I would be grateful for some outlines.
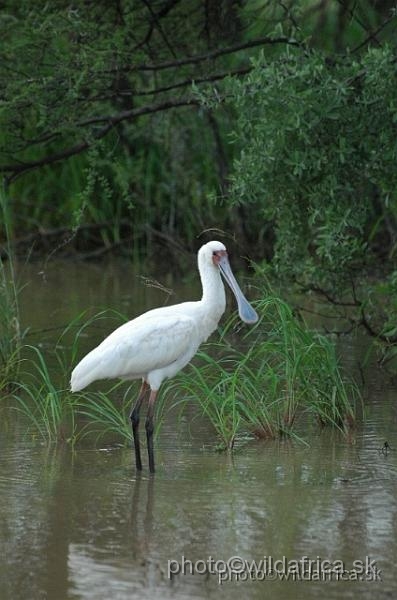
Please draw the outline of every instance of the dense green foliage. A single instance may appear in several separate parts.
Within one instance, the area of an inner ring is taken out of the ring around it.
[[[390,268],[394,268],[395,238],[397,222],[397,121],[397,72],[394,54],[390,48],[370,50],[359,60],[353,57],[330,63],[321,53],[313,52],[308,56],[289,51],[281,60],[268,63],[263,54],[255,63],[255,67],[244,80],[230,80],[226,98],[236,109],[237,118],[233,138],[241,151],[234,164],[230,201],[246,205],[264,222],[272,224],[275,239],[273,263],[279,273],[323,285],[333,283],[333,290],[389,254]]]
[[[228,59],[208,70],[204,58],[190,65],[179,64],[178,58],[211,51],[216,35],[227,45],[230,34],[220,35],[216,14],[208,15],[207,33],[203,36],[204,13],[200,2],[186,3],[175,1],[149,3],[127,0],[123,2],[76,2],[38,3],[32,1],[3,3],[0,14],[2,41],[0,72],[2,86],[0,168],[12,184],[13,227],[16,238],[40,231],[53,249],[55,245],[70,251],[76,241],[82,248],[118,244],[123,240],[130,248],[131,242],[142,250],[154,235],[190,239],[201,229],[216,223],[219,212],[207,199],[206,190],[216,186],[220,165],[217,156],[218,123],[199,109],[190,91],[193,80],[221,75]],[[28,236],[25,248],[36,239]],[[165,62],[176,63],[168,68],[162,68]],[[59,235],[65,236],[59,245]]]
[[[233,233],[258,258],[275,254],[278,264],[290,269],[292,262],[310,267],[319,259],[339,272],[372,251],[384,233],[394,236],[394,92],[395,86],[394,46],[382,47],[386,39],[392,45],[396,22],[387,5],[336,0],[318,4],[307,0],[280,2],[179,0],[94,2],[86,1],[43,3],[26,0],[18,3],[5,1],[0,9],[1,51],[0,169],[10,186],[13,231],[23,253],[44,239],[46,251],[88,250],[100,246],[134,249],[136,253],[149,249],[153,240],[171,240],[192,247],[192,242],[203,229],[217,227]],[[384,249],[390,252],[395,239]]]

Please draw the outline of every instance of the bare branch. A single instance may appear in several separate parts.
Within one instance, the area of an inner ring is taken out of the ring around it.
[[[221,56],[238,52],[250,48],[270,44],[286,44],[299,47],[303,47],[301,43],[294,39],[284,36],[276,38],[268,36],[230,46],[223,48],[217,49],[208,53],[184,58],[173,61],[167,61],[156,64],[145,64],[129,66],[114,69],[105,72],[111,73],[118,72],[149,71],[158,71],[172,68],[176,68],[191,64],[197,64],[206,61],[213,60]]]
[[[313,284],[307,285],[300,284],[297,280],[297,282],[301,287],[303,292],[307,292],[310,291],[322,296],[331,304],[336,306],[351,307],[357,307],[361,306],[361,303],[355,299],[351,302],[343,301],[339,300],[333,296],[330,292]]]
[[[171,0],[167,2],[159,12],[153,16],[152,10],[150,11],[152,15],[152,19],[150,23],[149,27],[144,38],[141,42],[137,43],[135,47],[133,48],[133,52],[139,49],[146,44],[148,44],[154,30],[155,25],[159,20],[167,15],[174,7],[180,3],[180,0]],[[144,1],[145,5],[148,4]]]
[[[362,19],[358,16],[357,12],[357,6],[355,2],[351,9],[347,2],[347,5],[345,0],[337,0],[338,4],[345,9],[350,16],[352,20],[354,19],[360,26],[369,36],[366,40],[372,40],[377,43],[378,47],[382,45],[376,37],[378,31],[371,33],[369,25],[365,24]],[[358,47],[353,51],[356,51],[360,48]]]
[[[163,103],[136,108],[120,112],[114,115],[108,115],[92,117],[77,123],[79,127],[105,122],[112,126],[116,125],[122,121],[129,120],[148,114],[183,106],[190,106],[199,104],[198,100],[191,98],[184,98],[180,100],[172,100],[163,102]]]
[[[365,312],[365,308],[364,303],[357,298],[355,286],[353,280],[351,280],[352,286],[353,302],[347,302],[337,299],[329,292],[315,285],[301,286],[303,291],[312,291],[325,298],[328,302],[334,306],[343,307],[356,308],[358,312],[358,316],[350,316],[348,318],[353,328],[362,326],[370,336],[390,345],[397,345],[397,336],[390,336],[376,330],[371,324],[368,317]]]
[[[165,33],[162,27],[159,19],[167,13],[163,13],[156,14],[153,10],[148,0],[140,0],[143,2],[150,14],[152,19],[152,24],[151,26],[152,32],[155,25],[156,26],[166,45],[170,51],[171,55],[176,59],[176,54]],[[176,4],[173,0],[170,4],[171,4],[171,8]],[[167,6],[167,12],[169,10]]]
[[[369,34],[359,45],[354,48],[352,52],[356,52],[367,45],[369,42],[375,40],[380,46],[380,43],[377,37],[380,32],[394,19],[396,18],[396,13],[392,10],[390,16],[383,21],[376,30]]]
[[[108,94],[89,98],[78,98],[79,101],[84,102],[105,101],[125,96],[132,97],[152,96],[172,91],[189,86],[193,84],[198,85],[222,80],[228,77],[240,76],[245,75],[252,71],[253,67],[249,66],[238,69],[213,74],[213,75],[202,77],[191,77],[183,80],[176,83],[161,87],[153,88],[147,90],[139,91],[132,89],[126,89]]]
[[[362,325],[366,331],[370,336],[375,338],[383,342],[388,344],[393,345],[397,344],[397,336],[390,336],[386,335],[381,332],[375,330],[370,323],[365,313],[363,306],[361,306],[361,317],[357,325]]]

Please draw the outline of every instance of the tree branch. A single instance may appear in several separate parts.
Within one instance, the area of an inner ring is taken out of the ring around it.
[[[297,283],[300,285],[303,292],[309,292],[307,291],[313,292],[324,297],[329,303],[335,306],[352,307],[358,308],[357,307],[361,306],[361,302],[355,299],[351,302],[347,302],[339,300],[332,296],[330,292],[313,284],[307,285],[300,284],[298,280]]]
[[[174,108],[184,106],[194,106],[199,104],[198,101],[192,98],[184,98],[180,100],[171,100],[158,104],[146,106],[121,112],[114,115],[98,117],[94,117],[78,123],[78,126],[83,126],[106,122],[106,125],[100,129],[92,132],[91,139],[86,139],[70,147],[55,153],[47,155],[35,161],[23,162],[0,166],[0,172],[11,174],[7,177],[7,183],[11,183],[15,178],[26,171],[54,163],[80,153],[86,150],[96,141],[104,137],[114,127],[122,121],[131,120],[140,116]]]
[[[338,3],[347,10],[351,18],[355,20],[368,35],[363,41],[352,50],[352,54],[353,53],[357,52],[371,41],[376,43],[378,47],[383,46],[377,37],[382,31],[392,20],[396,18],[396,14],[394,9],[390,9],[390,15],[373,31],[371,31],[370,25],[366,25],[357,15],[356,4],[354,4],[352,8],[344,4],[344,0],[338,0]]]
[[[269,44],[286,44],[300,47],[304,46],[295,39],[284,36],[273,38],[267,36],[253,40],[214,50],[208,53],[184,58],[172,61],[167,61],[156,64],[143,64],[113,69],[104,72],[108,73],[121,72],[146,71],[158,71],[172,68],[176,68],[191,64],[197,64],[204,61],[213,60],[221,56],[241,51],[253,47]]]
[[[141,92],[129,91],[131,92],[116,93],[98,98],[93,98],[89,99],[91,102],[109,100],[113,98],[125,95],[138,96],[154,95],[171,91],[194,84],[198,84],[209,83],[221,80],[227,77],[240,76],[244,75],[250,72],[253,67],[246,67],[239,69],[218,73],[212,75],[207,77],[186,79],[175,84]],[[92,117],[76,124],[80,127],[98,123],[105,122],[109,124],[113,121],[119,122],[123,120],[130,120],[143,114],[147,114],[174,107],[199,104],[193,98],[184,100],[171,102],[169,106],[167,102],[150,107],[144,107],[140,109],[134,109],[111,116]],[[75,146],[70,149],[71,155],[61,155],[53,161],[36,164],[20,162],[2,166],[0,164],[0,172],[11,172],[16,175],[28,170],[58,161],[83,151],[89,147],[82,143]],[[41,138],[27,140],[25,148],[53,140],[61,135],[61,131],[54,131],[43,135]],[[99,139],[105,136],[112,127],[100,131],[95,134],[95,139]],[[14,178],[13,174],[9,181],[11,182]],[[88,101],[85,97],[84,101]]]
[[[172,100],[153,105],[146,106],[120,112],[114,115],[108,115],[92,117],[77,123],[78,127],[90,125],[104,122],[108,123],[111,127],[123,121],[133,119],[148,114],[183,106],[195,106],[199,105],[198,99],[190,98],[184,98],[180,100]]]
[[[379,46],[381,45],[379,41],[376,36],[394,19],[396,18],[396,13],[392,11],[391,12],[390,16],[383,21],[376,30],[371,33],[365,38],[363,42],[362,42],[352,50],[353,53],[358,51],[362,48],[366,46],[370,41],[375,40]]]
[[[352,302],[346,302],[338,300],[327,291],[315,285],[301,286],[303,291],[312,291],[325,298],[328,302],[334,306],[343,307],[356,308],[359,314],[357,317],[348,317],[352,327],[358,327],[362,326],[369,335],[389,345],[397,345],[397,336],[390,336],[386,335],[380,331],[375,330],[372,326],[365,312],[364,303],[357,298],[354,282],[351,280],[353,300]]]
[[[17,160],[13,163],[0,165],[0,173],[8,174],[6,180],[8,184],[24,172],[67,159],[88,149],[96,141],[106,136],[115,126],[124,121],[128,121],[143,115],[178,107],[198,105],[198,101],[193,98],[183,98],[179,100],[172,99],[160,103],[123,111],[113,115],[101,115],[88,118],[76,124],[77,128],[105,124],[99,129],[93,130],[77,143],[67,148],[46,155],[36,160],[28,161]],[[296,40],[285,36],[275,38],[269,37],[263,37],[213,50],[207,53],[155,64],[149,64],[134,65],[123,68],[116,68],[96,74],[99,76],[111,73],[157,71],[189,65],[193,65],[247,49],[267,44],[286,44],[301,46]],[[245,67],[234,71],[215,74],[210,76],[197,78],[191,77],[177,83],[151,90],[147,93],[151,95],[158,93],[168,92],[174,89],[185,87],[193,82],[204,83],[222,79],[229,75],[242,75],[250,71],[252,67]],[[33,143],[45,142],[60,136],[61,132],[55,130],[44,135]],[[165,13],[178,3],[178,0],[169,0]],[[158,13],[157,18],[162,16]]]
[[[214,73],[213,75],[202,77],[191,77],[170,85],[141,91],[131,90],[125,90],[118,92],[114,92],[108,95],[104,95],[90,98],[88,100],[92,102],[97,101],[107,101],[116,98],[126,96],[142,97],[143,96],[152,96],[189,86],[193,84],[199,85],[205,83],[209,83],[231,77],[245,75],[252,71],[253,67],[249,66],[234,70],[218,73]],[[78,98],[79,101],[86,102],[87,98]]]
[[[136,44],[137,45],[133,48],[133,52],[139,49],[143,46],[148,43],[151,37],[154,30],[155,24],[161,19],[168,15],[168,14],[174,7],[180,3],[180,0],[171,0],[165,4],[161,10],[156,14],[155,14],[150,10],[152,17],[149,27],[143,40]],[[146,2],[143,3],[147,6]]]
[[[160,21],[161,17],[165,15],[177,2],[172,1],[169,6],[169,9],[167,5],[166,11],[156,14],[153,10],[148,0],[141,0],[146,7],[149,12],[151,16],[152,22],[151,27],[151,31],[153,31],[155,25],[156,26],[165,44],[168,48],[172,56],[176,58],[175,52],[166,35],[161,25]]]
[[[388,336],[374,329],[368,320],[364,310],[363,306],[361,306],[360,315],[360,320],[358,321],[358,325],[362,325],[366,331],[370,336],[375,338],[385,343],[392,345],[397,345],[397,336]]]

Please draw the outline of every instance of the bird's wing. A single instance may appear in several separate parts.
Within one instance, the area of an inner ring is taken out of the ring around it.
[[[152,315],[148,313],[121,326],[112,333],[97,347],[84,357],[74,370],[72,374],[72,389],[76,391],[83,388],[96,379],[113,378],[129,378],[140,377],[152,371],[169,365],[188,352],[190,347],[195,349],[197,345],[196,340],[198,334],[196,321],[191,317],[184,315],[171,315],[163,314],[160,319],[154,311]]]

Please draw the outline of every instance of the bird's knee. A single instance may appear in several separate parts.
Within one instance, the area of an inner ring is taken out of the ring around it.
[[[136,427],[138,427],[140,420],[139,412],[133,409],[130,415],[130,419],[132,426],[135,430]]]
[[[147,418],[145,424],[145,426],[146,432],[148,436],[152,436],[153,435],[154,427],[153,419],[151,418]]]

